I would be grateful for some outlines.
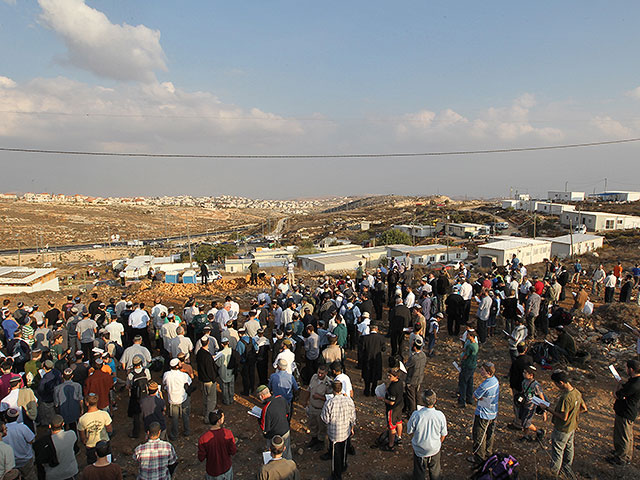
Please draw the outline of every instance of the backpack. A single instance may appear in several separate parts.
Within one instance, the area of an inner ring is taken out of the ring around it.
[[[131,397],[139,400],[148,393],[148,380],[144,367],[140,373],[133,372],[133,375],[131,389]]]
[[[476,471],[471,478],[473,480],[514,480],[518,479],[518,474],[519,462],[511,455],[503,453],[498,453],[489,457]]]
[[[349,309],[347,308],[345,311],[344,315],[345,323],[350,326],[354,325],[355,321],[355,315],[353,311],[353,308]]]

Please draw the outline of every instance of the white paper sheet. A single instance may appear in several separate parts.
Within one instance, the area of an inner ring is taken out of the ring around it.
[[[453,365],[459,373],[460,371],[461,373],[461,368],[458,364],[458,363],[454,361],[453,364]]]
[[[614,365],[610,365],[609,368],[609,369],[613,376],[617,381],[621,381],[622,379]]]
[[[376,397],[384,398],[384,397],[386,393],[386,385],[383,383],[382,383],[375,388],[375,393]]]

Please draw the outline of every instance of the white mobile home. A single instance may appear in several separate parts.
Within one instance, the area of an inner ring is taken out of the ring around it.
[[[525,265],[542,262],[545,258],[547,259],[551,258],[551,242],[543,240],[520,238],[515,239],[502,240],[485,244],[478,246],[478,257],[481,266],[490,266],[492,261],[495,261],[498,266],[503,266],[512,259],[513,253]]]
[[[19,267],[0,267],[0,294],[32,293],[46,290],[59,291],[59,284],[55,268],[35,268]]]
[[[632,202],[640,200],[640,192],[620,191],[608,191],[588,196],[592,199],[599,201],[624,202]]]
[[[445,223],[444,226],[445,234],[454,236],[462,238],[466,238],[475,235],[479,233],[488,233],[488,226],[472,223]]]
[[[563,225],[574,227],[581,225],[585,225],[588,231],[595,231],[618,230],[640,228],[640,217],[606,212],[578,211],[572,212],[563,212],[560,218]]]
[[[548,191],[548,199],[555,202],[575,202],[584,201],[585,197],[585,192],[580,192],[568,191],[570,192],[562,191]]]
[[[426,237],[432,237],[436,231],[436,227],[432,225],[413,225],[402,224],[398,225],[393,225],[393,229],[404,232],[413,237],[425,238]]]
[[[563,212],[568,211],[575,211],[575,206],[573,205],[564,204],[548,202],[537,202],[536,209],[537,212],[550,215],[555,215],[560,216]]]
[[[573,255],[580,255],[597,250],[603,246],[604,237],[595,235],[577,233],[572,235],[564,235],[550,239],[552,243],[552,248],[551,252],[552,256],[556,256],[561,259]]]

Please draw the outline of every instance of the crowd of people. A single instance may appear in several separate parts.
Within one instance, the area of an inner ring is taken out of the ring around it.
[[[386,425],[370,448],[393,453],[403,444],[403,433],[412,436],[413,479],[441,479],[441,447],[448,433],[446,416],[436,408],[438,395],[425,376],[428,359],[439,354],[439,328],[460,342],[460,356],[452,360],[459,372],[457,395],[459,408],[474,405],[471,451],[468,460],[478,470],[493,456],[501,386],[493,363],[478,360],[484,347],[497,348],[496,337],[506,336],[511,367],[508,373],[514,416],[511,427],[522,432],[521,441],[544,443],[546,421],[551,420],[550,472],[573,477],[574,434],[587,405],[566,371],[557,368],[550,378],[560,395],[552,402],[537,372],[574,361],[579,352],[569,330],[573,315],[599,294],[596,287],[603,283],[605,301],[611,297],[609,282],[594,274],[591,294],[578,285],[570,293],[567,268],[555,260],[546,263],[543,275],[530,275],[515,255],[506,266],[475,276],[463,264],[450,274],[446,269],[417,278],[409,255],[371,271],[359,265],[352,276],[324,277],[313,287],[296,280],[292,266],[281,279],[273,275],[245,312],[230,295],[223,302],[189,299],[178,311],[157,298],[151,306],[131,300],[127,294],[104,301],[94,292],[86,304],[82,296],[69,296],[62,306],[50,301],[47,310],[5,300],[2,309],[2,357],[0,383],[0,478],[64,480],[80,475],[87,480],[120,479],[123,473],[112,457],[113,412],[120,407],[115,392],[126,391],[130,438],[145,440],[133,451],[140,480],[167,480],[173,475],[180,453],[172,444],[181,436],[190,437],[193,418],[210,427],[198,440],[198,455],[208,479],[233,479],[233,458],[238,448],[223,411],[237,400],[236,379],[246,398],[257,398],[260,404],[252,410],[264,439],[264,462],[255,475],[261,480],[296,479],[300,476],[291,446],[291,420],[296,403],[305,409],[309,440],[305,447],[320,452],[331,478],[340,480],[347,469],[349,456],[355,455],[357,422],[354,396],[376,397]],[[614,450],[608,461],[619,466],[632,461],[634,424],[640,404],[640,362],[630,359],[615,391]],[[351,377],[360,374],[365,389],[356,393]],[[81,472],[76,458],[81,446],[87,465]],[[577,261],[571,280],[576,283],[584,273]],[[564,309],[560,304],[568,294],[573,296],[572,308]],[[191,405],[191,396],[200,389],[203,402]],[[625,284],[620,267],[615,285],[624,290]],[[635,289],[640,278],[640,269],[630,277]]]

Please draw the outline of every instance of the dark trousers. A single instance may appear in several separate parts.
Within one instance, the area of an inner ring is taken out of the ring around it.
[[[447,327],[449,335],[453,335],[457,336],[460,332],[461,318],[455,315],[448,315],[447,322]]]
[[[86,343],[81,343],[81,349],[83,352],[85,360],[91,361],[92,357],[91,355],[93,347],[93,342],[90,342]]]
[[[604,298],[604,302],[607,303],[612,303],[614,299],[615,287],[605,287]]]
[[[535,321],[536,317],[530,314],[526,316],[526,326],[528,330],[528,335],[529,339],[531,339],[535,338]]]
[[[402,330],[398,331],[392,331],[390,332],[391,350],[391,356],[395,356],[399,353],[401,341],[402,341],[403,334]]]
[[[348,439],[342,442],[331,442],[331,453],[332,457],[331,462],[331,478],[337,480],[342,479],[342,474],[347,468],[347,447]]]
[[[487,325],[488,322],[480,319],[481,318],[477,318],[477,322],[478,338],[480,343],[485,343],[487,339],[487,334],[488,330]]]
[[[413,456],[414,464],[412,480],[427,480],[427,472],[428,472],[430,480],[440,480],[441,476],[440,455],[440,451],[431,457],[419,457],[414,454]]]
[[[474,373],[475,369],[463,367],[462,368],[459,374],[458,389],[459,398],[458,399],[458,404],[460,405],[471,404],[474,402],[472,397],[474,389],[473,388],[473,381]]]
[[[251,273],[250,276],[250,284],[255,285],[257,285],[258,281],[258,274],[256,273]]]
[[[346,348],[352,350],[356,348],[357,344],[357,329],[355,324],[351,324],[350,326],[348,323],[347,328],[347,341]]]
[[[260,360],[256,363],[259,382],[260,385],[267,385],[268,383],[268,364],[269,364],[268,360]]]
[[[136,413],[138,414],[133,414],[132,419],[132,430],[131,437],[134,438],[138,438],[141,432],[142,422],[142,413]]]
[[[471,300],[469,299],[470,300],[465,300],[465,302],[463,316],[462,320],[464,324],[468,324],[469,323],[469,319],[471,307]]]
[[[613,439],[614,449],[615,451],[614,455],[623,461],[631,462],[633,451],[633,421],[616,415],[614,423]]]
[[[256,373],[255,363],[246,363],[242,365],[242,372],[241,372],[243,388],[243,395],[251,395],[254,389],[255,385],[255,371]]]
[[[417,408],[417,404],[418,394],[420,387],[419,385],[405,385],[405,397],[406,395],[405,409],[406,413],[410,416]]]
[[[483,419],[476,415],[474,421],[472,429],[473,449],[473,455],[477,463],[482,463],[492,454],[494,437],[495,423],[495,419],[491,420]]]

